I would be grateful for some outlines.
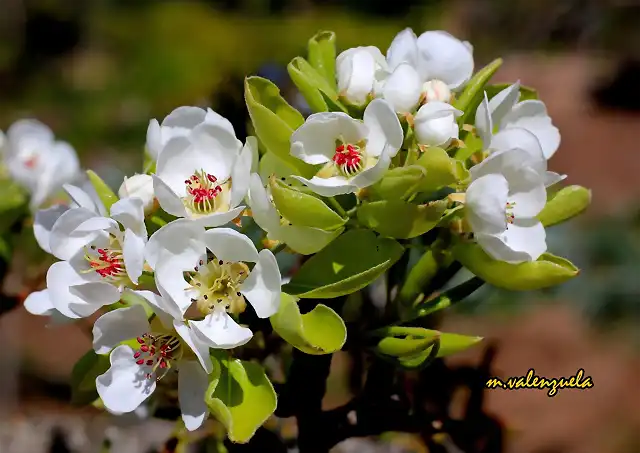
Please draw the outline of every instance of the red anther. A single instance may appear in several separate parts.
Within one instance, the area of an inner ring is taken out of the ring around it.
[[[153,365],[153,360],[147,360],[146,365],[150,366]]]
[[[159,366],[161,369],[165,369],[167,367],[167,363],[163,360],[161,362],[160,360]]]
[[[141,346],[140,350],[145,353],[149,351],[149,347],[148,345],[144,345],[142,346]]]
[[[139,344],[144,344],[144,339],[141,337],[137,337],[136,340],[137,340]]]
[[[140,357],[141,353],[140,351],[136,351],[133,357],[136,359],[138,359]]]
[[[207,174],[207,179],[211,182],[215,183],[217,180],[218,179],[214,176],[210,174]]]
[[[141,360],[137,360],[136,363],[138,365],[143,365],[144,363],[144,359],[139,359]]]

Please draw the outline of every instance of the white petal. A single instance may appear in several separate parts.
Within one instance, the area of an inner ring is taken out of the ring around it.
[[[213,365],[209,353],[209,346],[205,344],[189,326],[182,321],[174,320],[174,329],[180,336],[185,343],[189,346],[196,356],[202,367],[207,373],[211,373],[213,369]]]
[[[77,227],[89,219],[96,217],[95,213],[83,208],[75,208],[67,211],[60,216],[53,226],[50,235],[50,245],[51,253],[56,257],[62,260],[70,259],[79,250],[97,236],[97,232],[71,236]]]
[[[392,106],[396,112],[403,113],[412,111],[417,105],[419,101],[422,85],[421,79],[416,69],[409,64],[403,63],[398,66],[387,80],[383,89],[383,96]]]
[[[491,140],[493,135],[493,124],[487,94],[485,90],[483,99],[476,111],[475,120],[475,126],[483,143],[483,149],[488,149],[491,144]]]
[[[21,119],[12,124],[7,131],[7,140],[11,147],[16,147],[24,140],[37,139],[43,142],[49,142],[54,139],[54,135],[50,128],[38,120],[32,119]]]
[[[144,308],[140,305],[135,305],[130,307],[117,309],[104,314],[95,321],[93,328],[93,349],[98,354],[106,354],[122,342],[141,336],[145,333],[149,332],[150,328]]]
[[[246,208],[245,206],[241,205],[230,210],[226,212],[220,212],[197,217],[192,217],[192,220],[203,227],[216,227],[227,224],[238,217]]]
[[[64,184],[63,188],[73,202],[77,204],[77,207],[81,207],[93,212],[98,213],[97,207],[94,201],[90,195],[80,188],[76,186],[69,184]]]
[[[291,144],[291,155],[302,160],[307,163],[313,165],[326,163],[330,161],[335,153],[336,147],[336,140],[340,135],[339,113],[335,112],[322,112],[310,115],[302,126],[299,127],[292,135],[290,140]]]
[[[206,115],[206,111],[202,108],[190,106],[180,106],[172,111],[169,115],[166,116],[162,123],[163,127],[174,127],[186,129],[192,129],[205,120]]]
[[[503,120],[511,111],[517,102],[520,96],[520,83],[518,81],[496,94],[489,102],[489,107],[491,114],[493,124],[497,125],[501,125]]]
[[[248,190],[253,157],[254,153],[252,146],[257,145],[254,140],[247,140],[239,156],[233,166],[231,181],[230,207],[234,207],[241,203],[245,197]]]
[[[144,365],[140,366],[135,363],[133,348],[125,345],[121,345],[114,349],[110,357],[111,366],[108,371],[96,378],[96,389],[106,408],[112,413],[119,414],[131,412],[139,406],[153,393],[156,387],[156,382],[154,374],[149,378],[145,377],[147,373],[151,373],[151,367]]]
[[[466,198],[465,202],[467,210],[467,218],[471,226],[474,233],[495,234],[501,233],[507,228],[506,213],[506,204],[508,200],[508,194],[509,188],[507,180],[501,174],[488,174],[473,181],[469,186],[466,192]]]
[[[508,228],[504,233],[498,236],[479,234],[476,238],[481,247],[494,259],[514,264],[536,260],[547,250],[545,229],[541,223],[534,219],[526,219],[522,220],[516,219]]]
[[[144,239],[136,234],[132,230],[127,229],[124,236],[123,251],[123,255],[126,271],[129,278],[134,284],[138,285],[138,278],[142,275],[144,264],[144,259],[145,243]]]
[[[188,214],[181,199],[161,178],[154,174],[153,176],[153,188],[161,208],[168,213],[177,217],[184,217]]]
[[[151,236],[145,247],[145,257],[147,262],[152,269],[156,268],[160,256],[165,253],[169,255],[168,259],[180,266],[182,266],[186,269],[196,263],[205,250],[205,246],[203,240],[204,228],[194,222],[187,219],[177,219],[162,227]]]
[[[544,182],[546,187],[548,188],[562,181],[567,178],[568,175],[561,175],[557,173],[549,171],[548,170],[545,174]]]
[[[147,232],[144,220],[144,203],[142,199],[137,197],[133,197],[131,198],[123,198],[112,205],[110,211],[111,217],[122,224],[126,229],[130,229],[144,240],[147,238]]]
[[[258,251],[249,237],[235,230],[228,228],[215,228],[207,231],[204,235],[204,241],[207,247],[215,256],[219,260],[234,262],[258,262]]]
[[[372,92],[375,79],[376,65],[375,59],[371,53],[366,50],[361,48],[351,49],[348,59],[347,57],[338,64],[338,88],[341,95],[354,104],[361,105],[365,103],[368,95]]]
[[[259,169],[260,158],[258,141],[256,137],[252,136],[247,136],[245,146],[250,147],[252,154],[252,158],[251,173],[257,173]]]
[[[76,297],[82,301],[80,305],[75,301],[70,302],[70,308],[80,314],[86,309],[89,314],[95,313],[94,307],[100,307],[112,304],[119,301],[121,296],[117,287],[105,282],[85,282],[72,285],[68,288],[70,296]]]
[[[499,131],[492,139],[491,147],[494,152],[499,151],[503,151],[513,149],[521,149],[526,151],[530,154],[532,159],[545,161],[544,155],[540,144],[535,135],[523,128],[515,128],[515,127]]]
[[[214,124],[204,123],[193,129],[191,138],[194,144],[193,149],[189,154],[189,158],[194,163],[199,164],[202,169],[222,181],[226,181],[231,175],[232,167],[240,152],[242,144],[235,136],[222,126]]]
[[[34,235],[39,246],[48,253],[51,253],[50,243],[51,233],[54,225],[58,218],[68,210],[68,207],[61,205],[56,205],[48,209],[36,211],[34,221]]]
[[[236,135],[234,128],[230,121],[210,108],[208,108],[203,122],[210,124],[214,124],[224,128],[231,134],[234,136]]]
[[[202,321],[189,321],[189,325],[196,333],[201,341],[202,341],[210,347],[216,349],[230,349],[244,345],[251,340],[253,334],[250,329],[238,325],[225,311],[218,311],[208,315]]]
[[[388,144],[373,167],[366,169],[351,179],[351,183],[360,189],[370,186],[380,180],[389,167],[391,160],[390,155],[392,151],[391,147]]]
[[[417,38],[412,29],[407,28],[396,35],[389,48],[387,51],[386,56],[390,71],[393,70],[402,63],[407,63],[417,68],[418,66],[418,55]]]
[[[72,233],[74,235],[82,235],[94,232],[100,233],[105,231],[112,232],[118,232],[119,230],[117,222],[115,220],[105,217],[100,217],[96,216],[85,221],[79,225]]]
[[[259,175],[255,173],[251,175],[251,179],[248,195],[248,203],[254,220],[259,227],[268,233],[276,232],[280,226],[280,218],[276,209],[269,199],[265,188]]]
[[[200,427],[208,415],[209,411],[205,399],[205,394],[209,384],[207,374],[198,362],[189,360],[181,360],[179,364],[178,385],[179,403],[183,421],[187,430],[192,431]]]
[[[547,196],[544,180],[539,177],[541,176],[531,169],[525,168],[521,173],[520,177],[517,181],[509,182],[509,201],[514,203],[512,211],[516,218],[533,218],[545,207]]]
[[[418,143],[431,146],[447,146],[453,138],[458,138],[459,133],[456,121],[456,117],[463,113],[447,103],[435,101],[424,104],[419,110],[415,117],[415,121],[414,130]]]
[[[200,158],[204,158],[207,163],[213,159],[213,156],[205,157],[203,150],[193,146],[190,140],[185,137],[178,136],[170,139],[164,146],[158,158],[156,169],[156,176],[162,180],[178,197],[184,197],[186,194],[186,186],[184,181],[190,178],[194,172],[203,168]],[[157,190],[154,183],[154,189],[157,195]]]
[[[168,298],[165,298],[156,294],[151,291],[145,290],[136,291],[128,289],[126,291],[143,298],[151,305],[151,308],[163,325],[168,330],[172,328],[174,319],[182,319],[182,314],[176,304]]]
[[[428,70],[428,78],[442,80],[448,85],[450,89],[455,89],[459,88],[463,85],[471,78],[474,67],[473,55],[469,48],[462,42],[448,33],[441,31],[427,31],[419,36],[417,43],[420,54],[423,59]]]
[[[398,117],[389,103],[381,99],[374,99],[367,107],[364,112],[363,117],[364,124],[368,127],[369,132],[366,149],[369,156],[379,157],[385,147],[388,143],[393,151],[389,156],[394,157],[402,146],[404,138],[402,128],[400,123]]]
[[[344,177],[319,178],[315,176],[309,180],[299,176],[292,175],[293,178],[301,182],[310,188],[314,193],[327,197],[356,192],[357,187]]]
[[[149,154],[154,160],[157,160],[163,145],[160,125],[156,119],[152,119],[149,124],[147,131],[146,138],[146,147]]]
[[[534,134],[541,144],[545,156],[548,160],[553,156],[559,147],[561,138],[558,128],[553,125],[550,117],[548,116],[546,108],[543,102],[536,100],[526,100],[515,105],[510,114],[504,118],[503,123],[506,127],[519,127],[527,130]]]
[[[256,265],[251,271],[248,277],[241,286],[240,291],[247,299],[251,304],[260,318],[268,318],[277,312],[280,304],[281,286],[281,276],[276,258],[271,251],[267,249],[262,249],[259,254],[259,259]]]
[[[49,296],[49,292],[46,288],[45,290],[37,291],[30,293],[28,297],[25,299],[24,304],[25,309],[30,313],[34,315],[43,315],[48,316],[55,310]]]
[[[191,305],[191,300],[194,295],[189,289],[191,285],[186,281],[183,274],[186,269],[181,266],[177,266],[174,262],[165,260],[161,258],[155,271],[155,282],[158,289],[164,300],[163,304],[163,308],[176,319],[183,319],[184,314]]]

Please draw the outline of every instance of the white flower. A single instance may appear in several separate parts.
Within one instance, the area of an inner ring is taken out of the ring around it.
[[[395,68],[395,70],[383,81],[382,96],[387,102],[389,102],[396,112],[401,113],[405,113],[413,111],[418,104],[420,99],[422,84],[422,80],[417,70],[411,65],[407,63],[402,63]]]
[[[158,159],[156,172],[153,176],[155,193],[161,207],[171,215],[194,220],[204,226],[211,227],[223,225],[233,220],[244,210],[244,206],[239,206],[247,193],[254,152],[252,148],[257,145],[254,139],[248,139],[244,147],[231,131],[219,125],[204,123],[195,127],[188,137],[174,137],[167,142]]]
[[[546,191],[543,174],[537,170],[545,162],[541,152],[537,158],[527,151],[520,148],[511,148],[491,155],[485,160],[471,169],[472,181],[466,192],[465,203],[467,211],[467,218],[478,244],[494,259],[514,264],[529,261],[535,261],[547,250],[545,228],[535,217],[546,205]]]
[[[369,97],[375,93],[377,81],[380,71],[386,70],[386,62],[384,57],[378,48],[371,46],[348,49],[339,54],[336,60],[336,66],[338,89],[341,97],[356,105],[361,105],[365,104]]]
[[[324,112],[310,115],[302,126],[293,133],[291,139],[291,154],[309,164],[325,164],[324,168],[309,180],[298,176],[292,176],[309,187],[316,193],[323,196],[331,196],[354,192],[361,188],[368,187],[380,179],[389,166],[391,158],[396,155],[403,142],[403,132],[397,116],[388,103],[380,99],[376,99],[367,106],[364,113],[364,121],[360,121],[340,112]]]
[[[113,204],[110,210],[111,218],[101,216],[97,207],[89,195],[77,187],[64,186],[78,207],[67,209],[59,206],[36,213],[34,229],[36,238],[43,249],[63,261],[52,264],[47,273],[47,289],[30,295],[24,305],[34,314],[50,314],[53,308],[66,317],[74,319],[90,316],[102,306],[112,304],[120,299],[121,291],[127,286],[136,285],[143,270],[144,260],[144,249],[147,238],[142,202],[139,198],[125,198]]]
[[[267,239],[285,243],[295,252],[306,255],[316,253],[327,245],[341,233],[341,231],[327,231],[317,228],[304,226],[292,225],[280,216],[273,202],[270,192],[265,188],[259,174],[252,174],[247,200],[251,211],[252,217],[258,226],[267,233]]]
[[[450,90],[458,90],[466,84],[472,76],[474,67],[473,50],[469,43],[461,41],[444,31],[428,31],[421,34],[417,39],[417,45],[423,71],[423,77],[425,81],[437,80],[444,82]]]
[[[560,142],[560,134],[558,129],[554,126],[543,102],[538,100],[526,100],[519,103],[520,93],[520,83],[516,82],[498,93],[489,101],[485,95],[485,99],[479,106],[476,112],[476,126],[486,148],[490,147],[494,129],[499,131],[511,128],[523,128],[534,134],[540,143],[546,159],[550,159],[558,149]]]
[[[56,141],[52,132],[47,126],[36,120],[18,120],[8,129],[4,151],[4,158],[11,177],[31,193],[31,206],[33,210],[43,203],[66,183],[70,183],[78,177],[80,170],[79,161],[75,151],[68,143],[61,141]]]
[[[119,189],[118,194],[120,198],[136,197],[142,199],[145,214],[149,214],[153,209],[156,203],[155,193],[153,186],[153,177],[146,174],[136,174],[128,179],[126,176],[123,182]]]
[[[193,305],[205,318],[201,320],[190,320],[189,325],[203,342],[212,348],[223,349],[233,348],[247,343],[253,337],[250,330],[237,324],[230,314],[238,315],[245,310],[247,299],[259,318],[267,318],[276,313],[279,307],[281,277],[277,262],[272,252],[266,249],[259,252],[249,238],[233,229],[219,228],[198,231],[184,223],[176,225],[167,224],[164,238],[168,241],[175,237],[179,241],[184,241],[184,237],[190,236],[190,251],[182,254],[182,259],[173,259],[173,252],[157,251],[159,240],[151,246],[158,257],[155,269],[156,286],[166,298],[174,301],[182,315]],[[187,264],[187,254],[196,259]],[[251,271],[246,263],[256,263]],[[207,250],[212,253],[214,257],[207,257]]]
[[[235,132],[233,126],[228,120],[209,108],[205,111],[203,108],[188,106],[181,106],[172,111],[160,124],[155,118],[151,120],[148,127],[146,145],[149,154],[156,160],[162,150],[170,139],[174,137],[186,137],[198,126],[202,124],[210,124],[220,126],[235,137]]]
[[[164,299],[154,293],[147,291],[139,291],[135,294],[143,297],[151,304],[160,322],[149,323],[144,308],[140,305],[114,310],[103,315],[95,322],[93,330],[94,339],[93,346],[97,354],[111,353],[110,358],[111,367],[104,373],[96,378],[96,389],[107,410],[118,415],[134,411],[152,395],[159,381],[168,374],[174,371],[178,372],[178,397],[183,420],[187,429],[192,431],[200,427],[209,414],[204,398],[208,383],[207,374],[212,371],[212,365],[207,346],[202,343],[182,320],[175,320],[165,312]],[[138,345],[136,351],[130,346],[120,343],[136,338]]]
[[[414,130],[416,138],[419,144],[431,146],[440,146],[445,147],[449,145],[452,139],[457,139],[459,136],[459,130],[456,120],[463,112],[459,111],[449,104],[438,101],[425,103],[418,111],[414,119]]]

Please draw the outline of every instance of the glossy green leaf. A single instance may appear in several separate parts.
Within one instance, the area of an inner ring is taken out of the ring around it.
[[[395,200],[402,199],[410,195],[426,178],[426,172],[424,168],[418,165],[412,165],[405,167],[398,167],[388,170],[384,175],[382,179],[372,186],[369,190],[370,198],[376,200]]]
[[[110,366],[109,355],[98,355],[91,349],[79,359],[72,369],[71,378],[72,404],[83,405],[89,404],[98,398],[98,396],[95,385],[95,381],[98,376],[105,373]]]
[[[537,261],[513,264],[495,260],[486,254],[479,245],[472,243],[458,243],[453,249],[454,257],[474,274],[488,283],[501,288],[517,291],[528,291],[546,288],[558,285],[577,276],[580,271],[570,261],[547,253],[543,254]]]
[[[349,114],[349,109],[341,102],[336,98],[331,97],[320,89],[320,94],[321,94],[330,112],[341,112]],[[351,115],[354,117],[360,117],[357,115]]]
[[[237,443],[247,443],[257,431],[275,411],[277,400],[276,394],[263,368],[257,363],[218,357],[217,361],[213,358],[214,369],[210,375],[210,384],[205,395],[205,401],[215,418],[225,426],[230,440]]]
[[[119,200],[118,196],[114,193],[108,185],[92,170],[87,170],[87,174],[100,200],[104,206],[107,212],[109,212],[112,205]]]
[[[561,223],[581,213],[588,207],[591,202],[592,195],[590,190],[578,185],[573,185],[564,188],[555,193],[550,200],[548,200],[543,210],[539,213],[537,217],[545,226],[549,226]]]
[[[273,152],[266,152],[260,159],[258,172],[261,178],[265,183],[268,182],[269,178],[274,175],[286,183],[296,187],[302,187],[303,185],[301,182],[291,177],[292,174],[295,174],[296,170],[286,162],[281,159]]]
[[[370,230],[354,229],[343,234],[325,248],[305,262],[287,285],[283,286],[283,291],[304,298],[333,298],[352,293],[363,288],[375,280],[400,258],[405,248],[392,239],[378,237]]]
[[[533,88],[520,85],[520,96],[519,101],[521,102],[527,100],[535,100],[539,99],[537,91]],[[513,84],[506,83],[497,84],[487,85],[485,89],[488,99],[492,98],[501,91],[511,86]]]
[[[439,223],[447,208],[447,201],[438,201],[422,205],[412,204],[401,201],[385,200],[363,204],[357,211],[357,218],[361,224],[383,235],[395,238],[407,239],[419,236],[434,228]]]
[[[433,344],[435,335],[429,338],[406,338],[386,337],[380,340],[376,346],[376,351],[377,353],[395,357],[407,357],[419,354],[430,348]]]
[[[479,343],[484,338],[475,336],[469,336],[457,334],[440,332],[439,339],[440,337],[440,345],[437,357],[439,358],[449,356],[463,351]]]
[[[342,232],[346,229],[343,227],[330,231],[328,231],[316,228],[290,225],[282,225],[275,239],[285,243],[290,248],[295,252],[304,255],[308,255],[316,253],[324,248],[343,233]]]
[[[311,311],[303,315],[300,312],[298,305],[298,298],[285,293],[282,293],[279,311],[269,319],[273,329],[287,342],[301,351],[312,355],[329,354],[340,350],[346,340],[346,328],[343,320],[333,309],[320,303]]]
[[[336,75],[335,71],[336,57],[336,36],[334,32],[328,31],[320,31],[309,40],[308,45],[308,58],[310,63],[323,77],[335,91],[336,88]]]
[[[454,103],[454,107],[464,112],[458,119],[459,124],[469,123],[469,120],[474,118],[475,112],[483,97],[484,89],[488,82],[501,66],[504,61],[500,58],[490,63],[475,74],[468,83],[460,95]]]
[[[310,227],[331,230],[341,227],[346,223],[346,219],[344,219],[318,198],[312,195],[304,193],[288,186],[274,177],[270,177],[269,183],[274,203],[279,213],[293,225]]]
[[[290,138],[294,130],[301,126],[304,122],[302,115],[282,98],[279,88],[269,80],[259,77],[253,76],[245,79],[245,99],[248,111],[257,136],[267,150],[274,153],[295,170],[297,174],[310,178],[315,172],[315,168],[290,155]]]
[[[309,106],[314,113],[328,111],[328,107],[321,93],[314,77],[309,75],[310,70],[316,71],[301,57],[296,57],[288,64],[287,69],[291,79],[294,83],[307,102]],[[316,77],[321,78],[322,76],[316,72]]]
[[[425,150],[417,161],[416,164],[425,169],[426,173],[426,177],[420,187],[420,191],[425,192],[435,191],[440,188],[454,184],[467,178],[468,172],[460,161],[450,157],[444,149],[436,147],[430,147]]]

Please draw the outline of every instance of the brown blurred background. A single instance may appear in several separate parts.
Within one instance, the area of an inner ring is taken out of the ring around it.
[[[377,45],[384,52],[397,32],[408,26],[418,33],[428,29],[443,29],[474,44],[477,69],[499,55],[506,61],[495,82],[519,81],[538,90],[563,138],[559,151],[550,162],[551,170],[569,174],[568,182],[593,189],[593,205],[587,215],[548,231],[551,252],[569,257],[584,270],[578,278],[554,291],[523,295],[490,289],[481,291],[444,317],[442,330],[482,336],[499,342],[493,374],[504,377],[524,375],[530,367],[545,377],[570,376],[583,367],[596,386],[588,391],[564,390],[553,398],[538,390],[487,391],[487,407],[509,430],[507,453],[640,453],[640,334],[640,182],[640,4],[636,1],[572,0],[452,0],[448,1],[404,0],[255,0],[163,1],[141,0],[0,0],[0,130],[22,117],[35,117],[50,125],[57,135],[75,146],[85,168],[92,168],[117,189],[123,176],[140,170],[148,119],[163,117],[178,105],[210,106],[231,120],[242,140],[247,132],[242,89],[242,76],[255,72],[276,81],[297,108],[305,108],[288,81],[285,64],[296,55],[304,55],[306,42],[317,29],[335,30],[340,50],[357,45]],[[91,347],[86,325],[46,328],[44,318],[30,316],[20,307],[0,318],[0,453],[80,452],[99,451],[105,431],[113,441],[113,453],[144,453],[161,444],[170,433],[172,423],[119,421],[95,411],[70,408],[66,384],[73,363]],[[425,451],[421,445],[398,438],[347,442],[335,451],[378,452]],[[326,401],[327,406],[340,404],[348,395],[342,374],[347,363],[337,355]],[[28,257],[16,257],[6,291],[16,293],[24,290]],[[452,364],[478,362],[479,350],[451,358]],[[57,428],[65,435],[51,442]]]

